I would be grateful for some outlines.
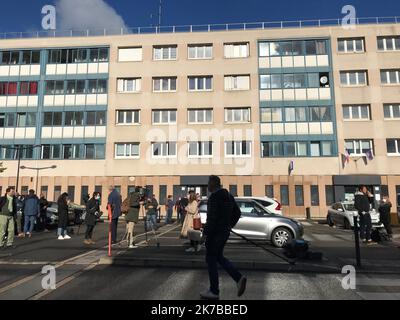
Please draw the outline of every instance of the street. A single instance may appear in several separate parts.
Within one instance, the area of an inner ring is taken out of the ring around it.
[[[199,298],[198,293],[208,286],[208,278],[204,260],[204,250],[195,254],[184,253],[185,246],[182,240],[178,240],[179,226],[175,225],[162,226],[158,232],[160,247],[156,247],[156,240],[149,234],[150,243],[146,245],[142,223],[137,228],[137,243],[140,248],[127,251],[125,242],[114,248],[112,258],[107,258],[107,234],[108,222],[97,224],[94,237],[97,244],[91,247],[83,245],[83,228],[77,236],[78,227],[74,227],[71,241],[57,241],[54,232],[34,234],[33,239],[16,239],[16,249],[0,251],[0,299],[26,299],[61,300],[65,299],[166,300],[194,300]],[[345,264],[354,264],[354,247],[352,231],[333,228],[314,222],[305,221],[305,239],[311,242],[311,250],[324,252],[323,261],[299,261],[292,269],[286,263],[258,248],[238,240],[229,241],[226,250],[226,256],[248,276],[247,291],[239,300],[334,299],[344,300],[375,299],[400,299],[400,282],[399,275],[400,265],[399,234],[396,228],[395,242],[391,244],[378,244],[361,247],[363,267],[357,272],[355,289],[343,290],[341,268]],[[54,265],[56,272],[56,290],[43,290],[41,269],[45,265]],[[236,300],[236,285],[221,271],[221,299]],[[122,220],[119,225],[119,236],[123,237],[125,224]],[[280,249],[272,249],[279,253]]]

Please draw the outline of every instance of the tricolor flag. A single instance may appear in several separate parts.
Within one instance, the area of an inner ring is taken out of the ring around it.
[[[365,154],[368,160],[371,161],[375,158],[374,157],[372,149],[369,149]]]
[[[342,168],[344,169],[349,162],[350,160],[350,154],[348,150],[349,149],[345,149],[345,153],[343,154],[341,154],[342,162]]]

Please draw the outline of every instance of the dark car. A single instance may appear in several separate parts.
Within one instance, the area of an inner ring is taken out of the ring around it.
[[[80,224],[84,221],[86,213],[86,208],[85,206],[76,204],[71,202],[69,205],[68,216],[69,225],[70,224],[74,225],[78,225]],[[57,202],[49,202],[46,213],[46,224],[52,226],[52,225],[56,225],[58,222],[58,206]]]

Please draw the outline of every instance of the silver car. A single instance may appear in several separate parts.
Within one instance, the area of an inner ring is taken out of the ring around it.
[[[344,229],[349,229],[354,227],[354,214],[358,214],[358,213],[354,206],[354,202],[347,201],[345,202],[338,202],[333,204],[328,210],[327,219],[327,223],[331,226],[340,226],[346,228]],[[374,208],[370,212],[372,224],[373,227],[380,227],[384,226],[380,223],[380,214]]]
[[[280,248],[294,239],[301,239],[303,235],[304,231],[303,225],[296,220],[271,213],[265,208],[257,202],[251,199],[243,198],[235,198],[242,214],[237,224],[234,228],[233,231],[252,240],[264,240],[272,243],[276,247]],[[201,216],[202,224],[206,224],[207,214],[207,200],[201,200],[199,206],[199,211]],[[232,239],[238,237],[232,234],[231,234]]]

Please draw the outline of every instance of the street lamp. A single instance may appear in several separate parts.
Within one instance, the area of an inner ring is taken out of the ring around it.
[[[37,196],[38,194],[37,190],[38,186],[39,171],[49,169],[55,169],[58,167],[55,165],[51,165],[53,166],[43,167],[34,168],[32,167],[20,166],[20,169],[23,169],[36,170],[36,177],[35,192]]]
[[[19,183],[20,167],[21,157],[22,151],[36,148],[41,147],[43,146],[39,145],[25,146],[19,145],[15,147],[9,146],[4,146],[3,144],[2,148],[10,150],[17,150],[17,155],[18,165],[17,169],[16,186],[15,190],[18,192]]]

